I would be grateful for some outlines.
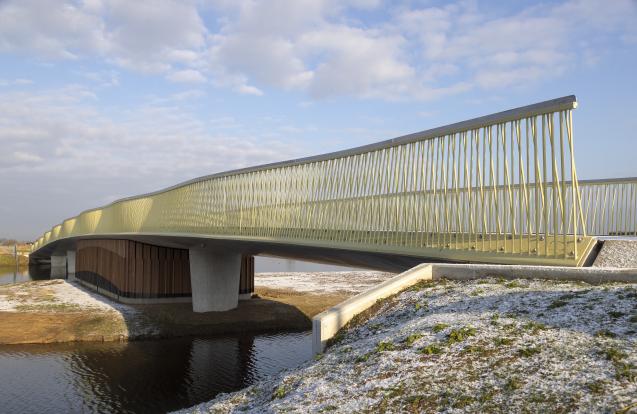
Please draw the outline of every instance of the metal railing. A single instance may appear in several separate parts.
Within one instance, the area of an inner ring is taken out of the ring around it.
[[[586,227],[589,233],[593,235],[606,236],[637,236],[637,177],[624,178],[579,181]]]
[[[586,227],[574,158],[572,110],[576,107],[575,96],[569,96],[344,151],[206,176],[157,192],[117,201],[105,207],[87,211],[56,226],[36,242],[35,251],[58,239],[88,235],[122,236],[127,234],[182,235],[286,243],[409,255],[447,260],[465,260],[482,262],[581,265],[593,243],[584,231]]]

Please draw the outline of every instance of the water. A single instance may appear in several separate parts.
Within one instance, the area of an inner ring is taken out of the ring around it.
[[[215,338],[184,338],[124,343],[78,343],[47,345],[22,345],[0,346],[0,369],[3,379],[0,383],[0,412],[41,413],[93,412],[156,413],[185,408],[211,399],[219,393],[237,390],[284,369],[297,366],[311,357],[311,332],[262,335],[245,334]]]
[[[210,400],[219,393],[235,391],[287,368],[295,367],[311,358],[311,332],[267,334],[245,334],[211,338],[183,338],[123,343],[80,343],[33,345],[0,345],[0,413],[44,413],[114,412],[149,413],[165,412],[188,407]],[[31,266],[22,268],[0,267],[0,285],[51,278],[51,267]],[[257,271],[307,271],[302,263],[267,258],[257,267]]]
[[[51,274],[51,268],[47,266],[20,266],[19,268],[14,266],[0,266],[0,285],[25,282],[33,280],[45,280],[50,278]]]

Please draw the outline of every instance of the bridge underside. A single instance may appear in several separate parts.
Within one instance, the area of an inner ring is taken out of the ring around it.
[[[413,255],[382,253],[360,251],[342,248],[318,246],[315,247],[271,242],[220,239],[180,236],[134,235],[105,236],[101,235],[84,237],[80,239],[64,239],[53,242],[35,252],[31,256],[32,262],[47,261],[52,257],[64,255],[69,251],[76,251],[79,240],[129,240],[151,245],[175,249],[187,249],[206,247],[215,250],[237,252],[245,256],[251,256],[262,255],[309,261],[318,263],[358,267],[391,272],[402,272],[424,261],[431,262],[462,262],[462,260],[443,260]]]

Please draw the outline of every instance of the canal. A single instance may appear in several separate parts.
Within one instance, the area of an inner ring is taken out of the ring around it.
[[[235,391],[282,370],[298,366],[311,358],[311,332],[282,332],[263,334],[246,333],[213,337],[193,337],[143,341],[102,343],[74,343],[35,345],[0,345],[0,369],[3,379],[0,383],[0,412],[40,413],[45,412],[151,413],[164,412],[185,408],[213,399],[218,393]],[[341,270],[341,268],[270,258],[257,258],[257,271],[316,271]],[[0,285],[50,278],[50,269],[45,267],[0,268]]]

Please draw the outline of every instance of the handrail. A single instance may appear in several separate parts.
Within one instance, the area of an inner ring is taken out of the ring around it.
[[[85,235],[142,234],[186,234],[314,245],[325,243],[337,247],[452,259],[461,256],[481,261],[566,264],[580,265],[591,244],[584,231],[586,222],[574,162],[572,111],[576,106],[575,96],[568,96],[347,150],[208,175],[151,193],[121,199],[100,208],[91,209],[54,227],[37,241],[35,251],[54,240]]]

